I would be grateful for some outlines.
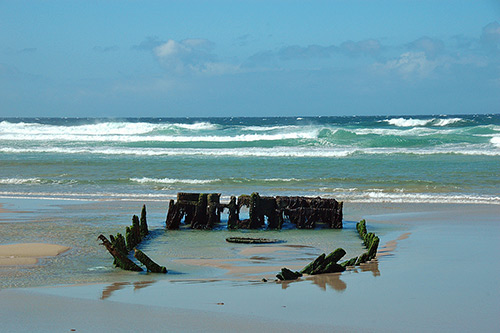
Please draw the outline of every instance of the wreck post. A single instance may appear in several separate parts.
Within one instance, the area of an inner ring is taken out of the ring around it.
[[[238,225],[239,219],[239,210],[236,202],[236,198],[235,196],[231,196],[229,204],[226,205],[226,209],[227,208],[229,212],[228,217],[228,229],[236,229]]]
[[[207,223],[205,227],[205,229],[212,229],[216,224],[220,223],[220,215],[219,211],[220,199],[220,193],[212,193],[207,195]]]
[[[140,224],[139,219],[137,215],[133,215],[132,220],[132,230],[134,238],[135,244],[134,246],[140,243],[142,240],[140,228]]]
[[[146,212],[146,207],[147,206],[143,205],[141,213],[140,224],[140,233],[142,238],[146,236],[149,232],[147,223]]]

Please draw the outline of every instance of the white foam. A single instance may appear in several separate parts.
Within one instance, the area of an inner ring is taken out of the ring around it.
[[[277,141],[295,139],[313,139],[317,138],[318,130],[310,130],[310,131],[270,134],[250,134],[230,136],[226,136],[207,135],[203,136],[185,135],[120,135],[108,134],[90,135],[78,133],[63,134],[29,133],[6,133],[0,134],[0,139],[8,141],[41,141],[46,142],[51,141],[74,142],[166,142],[245,142],[268,141]]]
[[[261,181],[268,182],[288,182],[303,181],[303,179],[289,178],[270,178],[266,179],[262,179]]]
[[[429,149],[423,148],[356,148],[312,147],[284,147],[262,148],[223,148],[219,149],[211,148],[207,149],[197,148],[136,148],[128,147],[118,148],[112,147],[94,148],[90,147],[80,148],[56,147],[22,148],[16,148],[4,147],[0,148],[0,153],[9,153],[13,154],[32,153],[79,154],[108,155],[162,156],[200,156],[223,157],[271,157],[320,158],[338,158],[347,157],[355,154],[378,155],[383,154],[387,155],[398,154],[430,155],[439,154],[473,155],[482,156],[500,156],[500,149],[491,149],[491,146],[479,145],[469,145],[465,147],[462,145],[449,145]]]
[[[139,122],[140,123],[118,122],[108,122],[92,124],[69,126],[50,125],[37,123],[10,123],[3,120],[0,124],[0,132],[5,134],[28,135],[56,135],[60,136],[63,133],[67,135],[119,135],[144,134],[156,129],[161,125]]]
[[[500,136],[495,136],[491,138],[490,141],[495,147],[500,148]]]
[[[403,118],[393,118],[389,119],[383,120],[391,125],[392,125],[400,127],[407,127],[424,126],[428,124],[434,120],[435,119],[423,119]]]
[[[374,192],[363,192],[365,193],[348,194],[342,198],[343,200],[353,202],[384,203],[444,203],[467,204],[493,204],[500,205],[500,197],[498,196],[481,195],[459,194],[445,194],[423,193],[396,193]]]
[[[2,178],[4,179],[0,179],[0,184],[7,184],[11,185],[16,184],[14,185],[23,184],[29,184],[40,183],[40,179],[38,178]]]
[[[213,124],[209,122],[198,122],[192,124],[178,123],[172,124],[172,127],[176,127],[185,129],[194,130],[199,130],[197,131],[204,130],[214,130],[218,128],[219,128],[219,126],[215,124]]]
[[[183,179],[161,178],[152,178],[144,177],[142,178],[131,178],[130,180],[135,182],[142,183],[169,184],[176,184],[180,183],[185,184],[207,184],[217,182],[221,180],[219,179],[208,179],[204,180],[194,179]]]
[[[246,126],[241,128],[242,131],[252,131],[256,132],[271,131],[281,130],[282,131],[288,131],[300,129],[300,127],[292,125],[288,126]]]
[[[365,128],[352,130],[350,131],[358,135],[367,135],[374,134],[384,136],[425,136],[437,134],[443,134],[448,132],[450,130],[441,130],[429,128],[419,127],[413,127],[415,128],[403,129],[399,129],[377,128]]]
[[[320,195],[324,197],[332,197],[345,202],[370,203],[437,203],[460,204],[485,204],[500,205],[500,196],[463,194],[445,194],[423,193],[389,193],[381,191],[374,191],[356,192],[356,189],[346,189],[338,188],[336,189],[319,189],[320,192],[308,192],[304,195],[315,196]],[[168,200],[177,198],[175,194],[169,194],[147,193],[140,194],[122,193],[75,193],[39,192],[8,192],[4,191],[0,193],[0,198],[15,199],[34,199],[53,200],[76,201],[125,201],[142,202],[147,201],[164,202]],[[226,196],[224,200],[229,198]]]
[[[194,131],[211,130],[218,129],[217,125],[206,122],[199,122],[191,124],[181,123],[166,123],[156,124],[144,122],[130,123],[132,122],[106,122],[91,124],[67,126],[59,125],[51,125],[36,123],[11,123],[3,120],[0,124],[0,132],[4,135],[18,135],[31,137],[38,135],[45,135],[46,140],[52,136],[60,140],[66,137],[70,138],[76,136],[81,137],[104,136],[118,135],[123,136],[143,135],[154,131],[178,129],[184,129]]]
[[[0,193],[0,198],[31,199],[56,200],[67,201],[156,201],[163,202],[166,200],[175,199],[177,195],[173,194],[143,193],[136,194],[128,193],[111,193],[107,192],[95,193],[83,193],[71,192],[72,193],[63,192],[10,192],[4,191]]]
[[[431,124],[434,126],[441,126],[441,127],[460,122],[464,121],[463,120],[462,118],[438,118],[440,119],[435,119],[435,121]]]
[[[383,120],[383,121],[395,126],[400,127],[421,127],[430,125],[431,126],[443,127],[460,122],[465,121],[461,118],[442,118],[422,119],[404,118],[394,118]]]

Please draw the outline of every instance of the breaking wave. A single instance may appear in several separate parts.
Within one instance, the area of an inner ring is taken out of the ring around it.
[[[431,126],[435,126],[442,127],[451,125],[460,122],[465,121],[461,118],[438,118],[424,119],[404,118],[394,118],[383,120],[388,124],[399,127],[416,127]]]
[[[182,179],[162,178],[160,179],[156,178],[152,178],[145,177],[141,178],[132,178],[130,179],[131,181],[143,184],[208,184],[220,181],[220,179],[210,179],[206,180],[192,179]]]
[[[450,146],[434,148],[344,148],[318,147],[283,147],[261,148],[252,147],[248,148],[206,148],[139,148],[113,147],[93,148],[89,147],[79,148],[51,147],[23,148],[0,148],[0,153],[19,154],[39,153],[54,154],[81,154],[104,155],[161,156],[196,156],[229,157],[285,157],[308,158],[339,158],[357,155],[438,155],[446,154],[488,156],[500,156],[500,150],[496,149],[487,149],[482,145],[470,145],[466,147],[461,146]],[[499,141],[492,138],[492,143]]]
[[[77,136],[88,137],[118,135],[128,135],[128,136],[145,134],[157,131],[164,131],[182,129],[193,131],[216,130],[219,126],[210,122],[184,123],[175,123],[159,124],[143,122],[106,122],[91,124],[67,126],[36,123],[27,123],[25,122],[13,123],[3,120],[0,124],[0,131],[4,136],[9,134],[30,136],[44,135],[48,138],[64,139],[65,136],[69,138]]]

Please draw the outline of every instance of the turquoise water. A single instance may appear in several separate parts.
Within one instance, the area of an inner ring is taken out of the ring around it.
[[[262,194],[319,195],[349,202],[415,202],[500,204],[500,115],[462,115],[456,116],[368,117],[201,118],[73,119],[60,118],[0,119],[0,198],[31,198],[105,200],[164,200],[172,197],[179,191],[221,192],[224,197],[257,191]]]
[[[41,258],[38,264],[31,266],[0,266],[0,288],[40,286],[87,283],[104,283],[117,282],[138,283],[161,280],[178,281],[206,281],[210,280],[259,281],[264,277],[273,279],[282,266],[299,269],[324,252],[328,253],[339,247],[344,248],[347,253],[344,259],[357,256],[365,250],[355,229],[355,222],[344,219],[344,229],[299,230],[289,227],[274,231],[260,230],[240,230],[230,231],[225,228],[224,221],[212,231],[188,230],[169,231],[165,229],[166,202],[100,201],[64,201],[41,199],[2,199],[3,208],[10,211],[0,214],[0,244],[27,243],[52,243],[71,247],[69,251],[54,257]],[[169,269],[168,275],[128,272],[113,267],[113,259],[97,239],[98,234],[125,234],[125,227],[131,225],[132,214],[139,214],[143,203],[147,205],[150,234],[138,247],[154,260]],[[224,239],[234,236],[276,238],[284,242],[267,246],[229,243]],[[377,230],[371,224],[370,229],[381,236],[393,229]],[[227,218],[227,214],[223,214],[222,219]],[[249,249],[257,251],[247,253]]]

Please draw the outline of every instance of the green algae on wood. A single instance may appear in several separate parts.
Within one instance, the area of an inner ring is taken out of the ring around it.
[[[146,266],[148,272],[157,273],[162,273],[166,275],[167,271],[166,267],[162,266],[161,266],[156,263],[140,250],[136,249],[134,249],[134,257],[139,261]]]
[[[331,273],[332,271],[330,270],[341,269],[341,271],[346,270],[335,266],[339,259],[340,260],[346,253],[345,249],[340,248],[338,248],[326,256],[325,257],[321,263],[315,268],[314,268],[310,274],[313,275],[327,273]],[[329,267],[328,269],[326,268]]]
[[[276,275],[277,278],[282,281],[285,280],[295,280],[302,276],[303,275],[299,272],[295,271],[295,272],[285,267],[284,266],[281,270],[281,272]]]
[[[319,256],[313,261],[304,267],[300,272],[304,274],[310,274],[318,267],[319,267],[324,260],[326,256],[326,254],[324,253]]]
[[[125,256],[117,250],[105,236],[101,234],[97,238],[102,241],[102,245],[104,245],[110,254],[114,257],[116,266],[125,270],[134,271],[143,271],[143,269],[137,265],[131,260],[126,256]]]

